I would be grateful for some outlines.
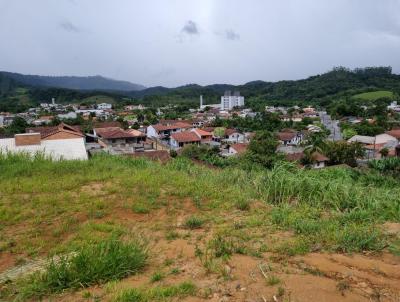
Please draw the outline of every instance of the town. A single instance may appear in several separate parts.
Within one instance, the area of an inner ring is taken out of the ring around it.
[[[54,98],[49,102],[42,102],[39,106],[17,114],[0,113],[0,126],[3,130],[14,129],[14,125],[20,125],[13,135],[6,135],[7,131],[3,131],[3,136],[0,140],[0,151],[5,152],[27,152],[33,154],[41,152],[46,156],[56,159],[77,159],[84,160],[97,153],[104,152],[113,155],[142,156],[154,159],[175,156],[189,145],[202,146],[209,149],[222,158],[242,156],[257,133],[250,127],[233,126],[238,119],[243,121],[256,120],[263,116],[266,124],[272,118],[279,120],[278,126],[272,129],[273,137],[276,141],[275,152],[288,161],[294,162],[303,167],[323,168],[333,164],[350,164],[349,160],[344,159],[331,161],[329,155],[335,150],[328,150],[327,154],[320,150],[318,143],[323,140],[359,146],[360,151],[354,154],[352,165],[366,165],[369,161],[383,158],[400,156],[400,127],[395,124],[391,130],[382,129],[373,135],[359,135],[350,127],[364,124],[373,126],[377,123],[373,116],[368,119],[356,116],[343,116],[334,121],[324,108],[304,107],[265,106],[265,112],[255,112],[245,106],[245,97],[240,95],[239,91],[226,91],[219,103],[205,104],[203,96],[199,96],[199,106],[182,112],[178,118],[172,119],[165,118],[164,112],[174,112],[176,105],[171,105],[159,108],[149,108],[143,105],[128,105],[114,110],[112,103],[101,103],[89,105],[75,104],[58,104]],[[400,112],[400,106],[394,101],[381,112],[389,117]],[[370,110],[364,105],[364,111]]]

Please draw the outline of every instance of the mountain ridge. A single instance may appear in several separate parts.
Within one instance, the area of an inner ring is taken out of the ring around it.
[[[129,82],[130,81],[117,80],[98,75],[92,76],[51,76],[29,75],[4,71],[0,71],[0,74],[4,75],[18,82],[29,86],[49,88],[61,88],[77,90],[88,90],[111,91],[137,91],[145,89],[147,88],[142,85]]]

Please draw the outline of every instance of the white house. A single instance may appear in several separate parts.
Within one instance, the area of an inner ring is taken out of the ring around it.
[[[60,120],[67,119],[76,119],[78,115],[77,114],[76,112],[67,112],[69,113],[62,114],[58,114],[57,116]]]
[[[58,139],[43,140],[40,133],[27,133],[23,134],[16,134],[14,138],[0,139],[0,153],[23,153],[31,155],[42,154],[47,157],[50,157],[54,160],[87,160],[88,158],[83,137],[80,138]]]
[[[292,130],[285,130],[287,131],[282,131],[277,133],[277,137],[281,144],[281,145],[285,146],[292,145],[297,145],[301,142],[303,138],[303,134],[300,132],[299,132]]]
[[[224,142],[231,143],[244,143],[246,142],[246,138],[245,134],[238,131],[234,129],[228,129],[230,128],[226,129],[225,130],[225,136],[223,140]]]
[[[223,111],[227,111],[231,110],[235,107],[239,107],[244,106],[244,97],[239,95],[241,94],[238,92],[237,91],[232,94],[230,91],[226,91],[224,95],[224,96],[221,97],[221,108],[219,108]]]
[[[193,126],[187,123],[178,121],[173,121],[175,122],[169,122],[161,123],[154,125],[150,125],[147,129],[147,137],[152,138],[164,139],[169,140],[170,135],[174,133],[180,132],[193,128]]]
[[[99,103],[101,104],[97,104],[97,109],[104,110],[108,109],[112,109],[112,104],[106,103]]]

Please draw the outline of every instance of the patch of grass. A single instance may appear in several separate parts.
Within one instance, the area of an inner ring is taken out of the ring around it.
[[[238,199],[235,203],[236,208],[242,211],[246,211],[250,210],[250,201],[246,199],[240,199],[242,198]]]
[[[137,202],[139,203],[135,203],[132,207],[132,209],[135,213],[140,214],[148,214],[150,211],[150,207],[142,202]]]
[[[188,218],[187,218],[184,223],[185,227],[189,229],[197,229],[201,228],[204,222],[205,221],[201,218],[196,216],[192,216]]]
[[[400,239],[399,239],[395,241],[389,246],[389,251],[393,254],[400,257]]]
[[[86,246],[80,249],[76,254],[69,257],[65,256],[57,260],[53,259],[46,268],[45,272],[39,272],[32,275],[26,279],[22,280],[19,286],[22,298],[33,298],[38,299],[52,293],[57,293],[67,289],[75,289],[103,283],[114,280],[118,280],[132,274],[140,272],[146,264],[147,257],[147,253],[144,247],[137,243],[125,243],[115,240],[110,240],[94,245]]]
[[[389,91],[372,91],[374,92],[369,92],[358,94],[353,96],[353,98],[367,100],[376,100],[380,98],[388,98],[393,99],[394,95],[393,96],[393,92]]]
[[[156,287],[148,289],[137,288],[129,289],[122,290],[117,296],[114,300],[114,302],[140,302],[163,301],[173,298],[177,297],[182,298],[195,295],[196,291],[196,288],[194,284],[190,282],[184,282],[177,285],[174,285],[162,287]]]
[[[180,236],[178,235],[180,234],[175,231],[171,230],[167,232],[165,236],[166,240],[171,241],[178,239]]]
[[[281,281],[277,276],[273,275],[269,275],[267,279],[266,280],[268,285],[273,286],[278,284],[282,282]]]
[[[164,275],[162,272],[156,272],[153,274],[152,275],[150,279],[150,282],[154,283],[157,282],[161,281],[165,276]]]

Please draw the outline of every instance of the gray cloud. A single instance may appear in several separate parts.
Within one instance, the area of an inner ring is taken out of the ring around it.
[[[75,33],[80,33],[82,30],[78,27],[69,21],[64,21],[59,24],[60,28],[68,32]]]
[[[229,29],[225,31],[225,36],[227,40],[235,41],[236,40],[240,40],[240,35],[236,33],[236,32],[231,29]]]
[[[400,73],[400,17],[400,0],[338,0],[332,1],[310,0],[281,1],[271,0],[175,0],[171,1],[159,0],[134,1],[130,0],[101,1],[97,0],[39,0],[0,0],[0,41],[7,41],[7,47],[0,47],[1,69],[22,73],[52,75],[88,75],[99,74],[113,78],[123,79],[149,86],[175,86],[191,83],[207,84],[216,83],[226,83],[239,84],[254,80],[276,81],[297,79],[325,72],[336,66],[346,66],[350,68],[368,66],[391,65],[395,73]]]
[[[190,20],[189,21],[188,20],[182,29],[181,32],[191,35],[199,35],[200,33],[197,25],[194,21]]]

